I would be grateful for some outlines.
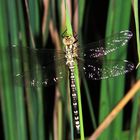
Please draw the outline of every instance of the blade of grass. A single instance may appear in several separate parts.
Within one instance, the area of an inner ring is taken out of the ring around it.
[[[26,87],[27,99],[28,112],[29,122],[30,138],[34,140],[36,139],[39,140],[44,140],[45,138],[44,128],[43,103],[43,96],[42,89],[40,88],[31,88],[29,84],[29,87]],[[26,8],[25,11],[28,21],[27,20],[29,31],[29,41],[31,45],[29,46],[33,47],[37,46],[38,47],[42,47],[42,40],[40,39],[42,32],[40,25],[40,21],[41,14],[39,10],[39,8],[41,8],[40,2],[38,1],[35,2],[31,0],[29,1],[29,7],[28,4],[26,0],[25,1]],[[31,59],[33,62],[36,58],[37,60],[36,56],[32,56],[35,57],[27,60],[30,62],[30,65],[27,64],[26,67],[24,64],[25,69],[29,69],[30,67],[35,70],[39,68],[40,64],[39,63],[31,62]],[[39,72],[37,76],[38,79],[41,79],[41,71]],[[25,51],[23,55],[25,57],[23,58],[28,58],[26,53]],[[28,78],[27,80],[30,80],[30,74]],[[34,71],[34,75],[36,72],[37,71]],[[34,39],[34,38],[36,38],[35,42]],[[36,16],[31,16],[34,15]],[[28,6],[29,8],[28,10]]]
[[[40,32],[40,26],[41,28],[40,23],[41,20],[40,19],[41,16],[40,14],[39,7],[41,10],[41,7],[39,1],[40,0],[32,1],[34,0],[30,0],[28,1],[29,7],[29,14],[31,29],[34,36],[38,36]]]
[[[127,29],[129,25],[130,13],[131,2],[130,0],[126,2],[127,1],[123,1],[120,0],[116,1],[110,1],[110,5],[109,7],[107,25],[106,32],[106,36],[108,36],[114,32],[118,32],[122,30],[126,30]],[[107,81],[102,81],[101,89],[100,112],[100,120],[101,122],[108,111],[112,108],[109,107],[113,107],[115,103],[119,101],[122,98],[124,89],[124,76],[122,76],[117,78],[106,80]],[[122,112],[116,119],[110,127],[101,135],[100,140],[105,139],[111,140],[114,139],[121,139],[122,127]],[[118,59],[118,56],[120,60],[120,58],[119,54],[123,54],[121,57],[121,59],[125,59],[126,55],[127,54],[120,52],[123,50],[119,50],[115,53],[117,54],[113,54],[107,58],[116,59]],[[117,88],[114,92],[114,89],[117,84]],[[124,53],[124,48],[123,51]],[[109,93],[109,97],[108,95]]]
[[[137,46],[138,58],[139,62],[137,63],[139,63],[137,67],[139,66],[140,62],[140,39],[139,26],[139,17],[138,4],[138,0],[133,0],[133,5],[134,15],[136,30],[136,34]]]
[[[18,8],[17,9],[18,23],[19,28],[20,32],[20,33],[19,37],[20,35],[19,39],[21,42],[22,46],[27,46],[27,40],[26,33],[25,22],[26,24],[24,17],[24,12],[23,8],[22,1],[17,1],[17,6]]]
[[[50,9],[50,4],[49,0],[44,0],[44,11],[42,25],[42,29],[43,41],[43,45],[44,47],[46,43],[48,38],[49,30],[50,15],[50,11],[51,7]]]
[[[140,96],[140,91],[137,92],[139,92],[135,98],[134,99],[132,114],[131,123],[130,129],[129,140],[135,140],[136,136],[136,133],[135,135],[136,131],[137,122],[137,118],[139,111],[140,106],[139,102]],[[136,32],[137,45],[137,49],[139,61],[140,63],[140,46],[139,31],[139,23],[138,8],[138,0],[134,0],[132,4],[133,4],[134,16],[135,20]],[[138,69],[137,74],[137,78],[139,81],[140,71],[139,67],[136,68],[138,68],[137,71]]]
[[[135,136],[137,123],[137,118],[139,110],[139,105],[140,93],[138,90],[139,94],[138,92],[134,99],[133,104],[132,116],[131,120],[130,131],[129,136],[129,140],[135,140]]]
[[[16,122],[17,132],[16,130],[17,135],[17,139],[26,140],[27,138],[27,130],[25,114],[24,96],[24,93],[22,87],[21,87],[14,85],[14,93],[13,95],[15,99],[15,110],[16,118]],[[7,2],[8,8],[7,6],[8,11],[7,9],[8,16],[9,26],[10,43],[13,44],[18,44],[19,42],[19,29],[17,13],[16,4],[15,0],[12,0]],[[20,61],[15,61],[15,59],[11,59],[13,60],[13,68],[14,74],[21,72],[21,68]],[[20,55],[18,54],[12,54],[15,56]]]
[[[17,130],[15,120],[16,116],[15,115],[14,96],[14,92],[12,79],[10,57],[8,52],[6,52],[6,48],[9,46],[8,29],[7,12],[7,8],[6,1],[1,0],[0,3],[0,33],[1,31],[0,38],[0,58],[0,63],[1,87],[1,103],[3,120],[5,139],[8,140],[16,140],[17,138],[16,131],[14,130]]]
[[[44,121],[44,114],[43,99],[43,95],[42,91],[43,93],[42,88],[38,88],[37,91],[38,106],[38,140],[45,140],[45,134],[44,130],[45,132]]]
[[[78,31],[82,31],[82,28],[84,15],[85,4],[85,0],[78,0]],[[79,35],[80,35],[80,34],[79,33]]]
[[[84,76],[82,76],[83,84],[84,84],[85,92],[87,99],[87,101],[89,109],[92,122],[92,125],[95,130],[97,127],[96,118],[95,120],[94,110],[93,110],[91,98],[89,93],[89,89],[86,81]]]

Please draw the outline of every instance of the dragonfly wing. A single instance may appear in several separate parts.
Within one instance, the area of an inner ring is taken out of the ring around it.
[[[59,60],[64,58],[65,57],[65,53],[61,50],[49,49],[35,49],[28,47],[26,47],[14,46],[10,48],[11,54],[12,52],[12,57],[15,59],[21,59],[25,58],[23,61],[26,62],[30,60],[33,63],[40,63],[42,65],[47,65],[53,63],[58,59],[59,59]],[[26,58],[27,56],[29,59]]]
[[[130,39],[131,39],[132,35],[133,35],[131,31],[122,31],[119,33],[117,33],[105,39],[95,42],[85,45],[81,45],[81,49],[78,50],[78,53],[81,58],[90,59],[100,57],[108,54],[116,50],[121,47],[125,46]]]
[[[65,61],[61,61],[63,60],[59,61],[58,61],[56,65],[51,64],[42,66],[41,65],[36,67],[35,68],[28,71],[23,72],[21,73],[17,73],[14,77],[16,84],[20,85],[18,86],[31,87],[29,86],[33,87],[48,86],[52,85],[65,78],[67,74],[67,70],[65,65],[64,64]]]
[[[95,58],[95,61],[91,61],[91,60],[85,62],[85,63],[82,67],[83,70],[87,79],[96,80],[106,79],[108,78],[115,77],[120,75],[125,74],[132,71],[134,69],[134,65],[130,62],[126,60],[122,60],[118,61],[114,60],[110,60],[104,61],[102,64],[102,60],[96,60]]]

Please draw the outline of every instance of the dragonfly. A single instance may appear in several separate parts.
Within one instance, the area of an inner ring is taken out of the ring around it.
[[[71,93],[72,104],[73,116],[73,122],[77,133],[80,133],[80,126],[78,106],[77,97],[77,91],[76,87],[74,69],[75,71],[75,65],[78,65],[79,71],[79,72],[83,72],[86,78],[92,80],[100,80],[109,78],[114,77],[125,74],[132,71],[134,68],[134,64],[126,60],[109,60],[103,59],[109,54],[126,45],[133,35],[131,31],[126,30],[112,35],[111,36],[99,41],[90,43],[88,44],[84,44],[78,45],[77,40],[74,36],[66,36],[63,38],[64,50],[46,49],[33,49],[25,47],[22,48],[22,51],[27,51],[30,55],[30,60],[32,64],[32,65],[36,65],[40,67],[35,69],[34,68],[30,71],[31,75],[30,80],[25,81],[27,73],[26,72],[18,73],[16,75],[16,80],[18,84],[26,86],[38,87],[41,86],[49,86],[60,81],[65,79],[65,76],[69,74],[70,85]],[[41,71],[43,77],[39,78],[38,79],[38,75]],[[15,50],[20,48],[12,46]]]

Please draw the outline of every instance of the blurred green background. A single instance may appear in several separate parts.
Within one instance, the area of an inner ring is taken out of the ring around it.
[[[140,61],[140,48],[139,25],[139,17],[138,15],[140,7],[137,0],[108,0],[104,1],[100,0],[46,0],[42,1],[36,0],[0,0],[0,110],[1,139],[6,140],[56,140],[89,139],[99,125],[123,96],[133,87],[134,83],[140,79],[140,67],[139,67],[129,74],[111,79],[96,81],[87,81],[81,75],[81,81],[76,78],[78,90],[78,99],[80,116],[81,134],[80,136],[75,138],[73,130],[71,105],[69,98],[70,92],[65,80],[62,81],[56,85],[45,87],[32,88],[30,85],[20,86],[15,82],[15,74],[28,71],[25,82],[30,80],[32,73],[38,66],[34,57],[25,50],[28,46],[33,49],[38,48],[43,48],[59,50],[63,47],[62,42],[62,34],[67,28],[67,33],[70,34],[74,32],[78,34],[79,43],[87,43],[100,40],[115,33],[125,30],[129,30],[133,32],[133,36],[129,43],[129,45],[116,51],[110,56],[108,56],[108,59],[125,59],[130,61],[137,65]],[[101,134],[98,139],[101,140],[140,140],[140,91],[136,95],[119,114],[111,124]],[[40,72],[36,77],[41,78],[42,73]],[[12,50],[13,45],[20,49]]]

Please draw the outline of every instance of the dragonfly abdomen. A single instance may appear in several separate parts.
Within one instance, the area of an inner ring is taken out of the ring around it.
[[[77,91],[75,81],[74,71],[74,67],[69,67],[70,73],[70,81],[71,95],[72,106],[73,114],[73,121],[77,135],[78,134],[80,133],[80,128],[79,113],[78,108],[77,95]]]

